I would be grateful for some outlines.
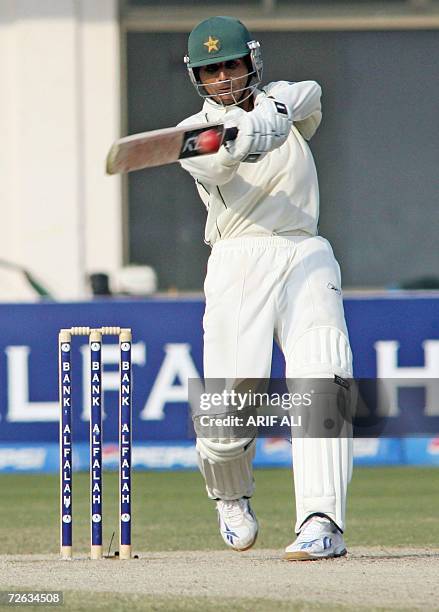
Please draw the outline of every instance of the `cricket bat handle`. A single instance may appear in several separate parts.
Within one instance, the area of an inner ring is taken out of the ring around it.
[[[232,141],[236,139],[239,132],[237,127],[233,127],[231,128],[226,128],[224,134],[221,144],[228,141]],[[257,162],[261,156],[260,152],[256,154],[251,154],[246,156],[242,161],[250,163]]]
[[[228,141],[232,141],[236,139],[238,135],[238,128],[234,127],[230,127],[232,128],[226,128],[224,135],[223,142]]]

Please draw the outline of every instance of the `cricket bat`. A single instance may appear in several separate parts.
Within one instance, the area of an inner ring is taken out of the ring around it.
[[[106,165],[107,174],[125,173],[146,168],[170,164],[180,159],[215,153],[225,141],[237,139],[238,131],[235,127],[226,129],[222,123],[202,124],[169,128],[140,133],[119,139],[113,144],[107,156]]]

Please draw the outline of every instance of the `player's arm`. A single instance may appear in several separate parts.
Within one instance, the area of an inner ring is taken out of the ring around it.
[[[221,146],[217,153],[211,155],[182,159],[178,161],[184,169],[191,174],[194,179],[198,182],[213,185],[223,185],[230,181],[234,176],[239,165],[239,160],[235,160],[227,151],[224,146]]]
[[[234,176],[239,165],[239,160],[235,160],[227,151],[224,146],[221,146],[217,153],[205,156],[180,159],[179,162],[183,169],[190,173],[197,183],[212,185],[222,185],[230,181]],[[178,124],[178,128],[187,125],[200,124],[205,121],[204,116],[200,114],[195,117],[191,117]]]
[[[312,137],[319,126],[322,118],[321,103],[321,87],[316,81],[307,81],[292,83],[285,81],[280,81],[275,83],[271,83],[263,89],[268,95],[272,96],[286,104],[292,113],[294,124],[299,130],[304,138],[308,140]]]
[[[224,124],[226,128],[237,127],[237,138],[225,141],[216,154],[204,157],[179,160],[181,165],[199,182],[217,185],[223,185],[231,180],[241,162],[258,162],[269,152],[282,145],[289,135],[292,122],[291,114],[286,105],[276,99],[264,97],[250,113],[236,107],[225,115]]]

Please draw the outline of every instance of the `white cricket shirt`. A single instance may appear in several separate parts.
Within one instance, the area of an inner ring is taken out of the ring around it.
[[[313,157],[305,139],[311,138],[321,121],[321,87],[314,81],[292,83],[280,81],[268,85],[255,93],[255,106],[267,95],[286,103],[292,112],[294,122],[289,136],[285,143],[255,163],[235,162],[223,146],[216,154],[180,160],[181,166],[191,174],[195,180],[200,195],[207,209],[207,217],[204,240],[211,245],[219,240],[249,236],[316,235],[319,211],[319,196],[317,175]],[[201,111],[185,120],[178,125],[221,122],[231,109],[206,100]]]

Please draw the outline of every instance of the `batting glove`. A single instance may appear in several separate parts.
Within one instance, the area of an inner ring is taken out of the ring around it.
[[[261,160],[267,153],[279,147],[287,140],[292,124],[291,112],[285,104],[272,98],[266,97],[250,112],[246,112],[241,109],[235,109],[226,115],[225,126],[229,127],[233,126],[238,128],[238,135],[235,140],[226,142],[224,146],[235,161],[254,162]]]

